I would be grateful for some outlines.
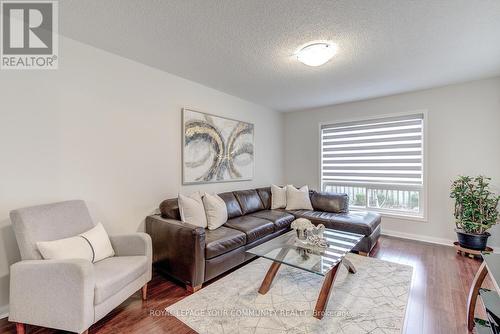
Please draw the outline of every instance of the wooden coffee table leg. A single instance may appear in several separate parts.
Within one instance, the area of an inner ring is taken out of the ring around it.
[[[474,326],[474,316],[476,303],[479,292],[479,288],[480,288],[486,276],[487,272],[486,261],[485,263],[484,259],[481,265],[475,276],[469,293],[467,306],[468,322],[468,327],[469,331],[472,331]]]
[[[339,264],[338,264],[332,268],[325,277],[316,305],[314,312],[314,317],[318,319],[322,319],[328,302],[332,286],[333,286],[337,272],[338,272]]]
[[[266,294],[269,290],[273,280],[279,268],[280,268],[281,262],[276,261],[271,264],[271,265],[260,287],[258,292],[261,294]],[[289,247],[283,247],[275,258],[281,261],[284,259],[291,248]]]
[[[354,274],[356,273],[356,269],[352,263],[352,262],[345,258],[343,259],[342,260],[342,264],[346,267],[349,272],[349,273]]]
[[[269,290],[273,280],[276,275],[276,274],[280,267],[281,263],[279,262],[273,262],[266,275],[258,291],[261,294],[266,294]]]

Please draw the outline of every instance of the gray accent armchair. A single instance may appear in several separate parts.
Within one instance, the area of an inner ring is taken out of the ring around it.
[[[142,289],[142,299],[146,300],[147,284],[152,278],[152,253],[151,238],[146,233],[136,233],[127,235],[109,236],[116,255],[94,263],[81,259],[55,260],[43,260],[36,246],[36,241],[46,241],[75,236],[90,229],[95,225],[83,200],[75,200],[32,207],[15,210],[10,213],[13,227],[20,250],[22,261],[12,265],[10,272],[10,304],[9,321],[15,322],[18,333],[25,333],[25,324],[29,324],[79,333],[86,333],[91,325],[95,323],[137,291]]]

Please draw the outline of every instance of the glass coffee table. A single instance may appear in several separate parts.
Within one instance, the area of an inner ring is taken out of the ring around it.
[[[333,284],[340,265],[341,264],[345,266],[351,274],[355,274],[356,270],[350,261],[344,257],[348,253],[355,247],[364,236],[359,234],[349,233],[331,229],[325,229],[323,236],[327,239],[328,248],[323,248],[308,245],[297,239],[297,234],[293,230],[246,251],[260,257],[268,259],[273,261],[259,289],[259,294],[266,294],[269,290],[273,280],[281,264],[287,265],[319,275],[324,276],[324,280],[318,297],[313,315],[319,319],[323,318]]]

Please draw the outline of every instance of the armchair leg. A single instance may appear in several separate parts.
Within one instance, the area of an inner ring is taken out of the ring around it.
[[[147,300],[147,283],[141,288],[142,296],[142,300],[145,300],[143,301]]]
[[[17,334],[25,334],[25,324],[21,323],[16,323],[16,330]]]

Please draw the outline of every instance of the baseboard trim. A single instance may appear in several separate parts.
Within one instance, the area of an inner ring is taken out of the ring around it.
[[[383,235],[400,238],[413,240],[431,243],[436,244],[444,245],[452,247],[453,245],[454,240],[449,239],[432,237],[428,236],[413,234],[402,232],[384,229],[383,228],[381,234]]]
[[[381,234],[387,236],[399,238],[412,240],[442,245],[446,246],[453,247],[453,243],[457,240],[448,239],[444,238],[439,238],[428,236],[408,233],[396,231],[384,229],[383,228]],[[500,253],[500,247],[492,247],[494,253]]]
[[[0,319],[3,319],[8,317],[9,315],[9,305],[3,305],[5,306],[0,306]]]

